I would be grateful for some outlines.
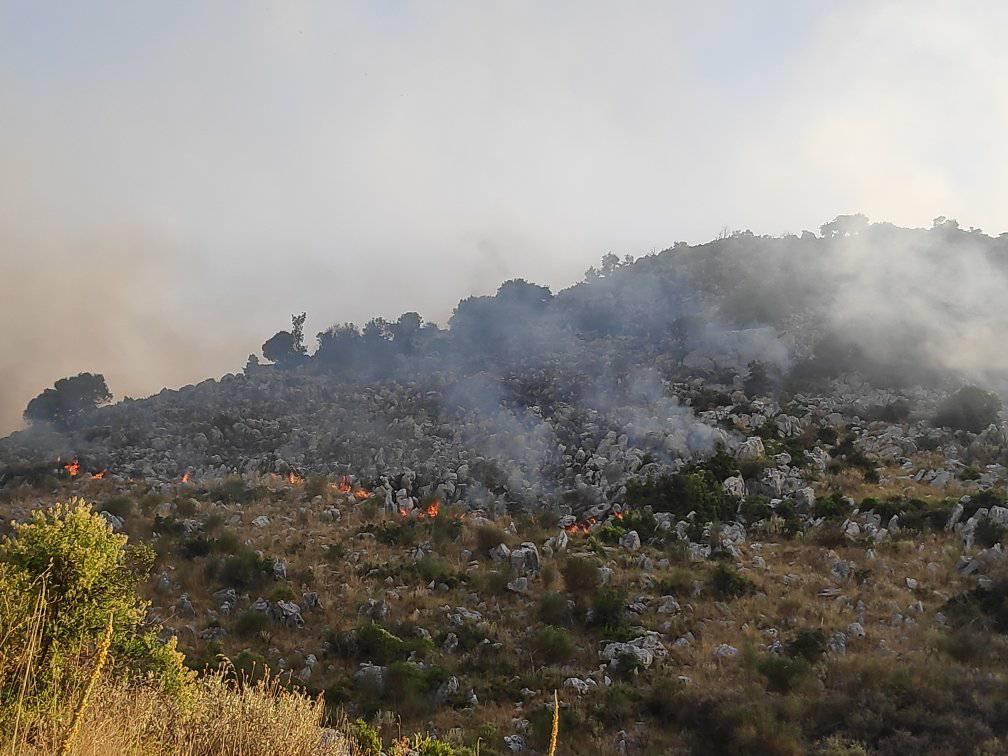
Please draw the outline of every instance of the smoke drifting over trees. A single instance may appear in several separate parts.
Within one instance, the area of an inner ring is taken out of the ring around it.
[[[636,260],[609,255],[578,284],[557,293],[520,279],[504,282],[493,296],[472,296],[458,303],[446,329],[422,321],[414,312],[392,323],[377,317],[360,328],[348,323],[319,332],[313,366],[365,379],[426,374],[447,367],[465,372],[497,371],[563,361],[592,379],[618,381],[635,368],[657,366],[667,375],[745,371],[758,362],[754,379],[765,385],[768,369],[791,387],[853,371],[881,385],[933,384],[966,379],[1001,389],[1008,374],[1008,355],[999,343],[1008,326],[1008,312],[997,304],[1008,287],[1008,235],[994,238],[940,217],[929,230],[905,229],[859,216],[842,216],[823,225],[819,235],[768,237],[741,231],[696,247],[682,244]]]

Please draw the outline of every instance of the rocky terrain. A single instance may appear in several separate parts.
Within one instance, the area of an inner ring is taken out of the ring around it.
[[[264,344],[264,357],[223,378],[95,409],[65,422],[40,423],[0,441],[0,491],[8,520],[72,495],[87,498],[115,530],[153,545],[158,556],[149,591],[153,615],[175,635],[194,669],[217,665],[221,653],[246,676],[268,667],[391,739],[399,727],[436,734],[466,753],[542,752],[548,743],[554,690],[559,690],[562,740],[568,753],[998,753],[1008,746],[1008,604],[1003,545],[1008,534],[1008,423],[997,399],[1003,365],[982,345],[999,318],[948,283],[941,296],[955,297],[961,337],[922,310],[878,305],[850,271],[825,285],[819,274],[856,248],[890,244],[916,281],[942,272],[954,252],[1005,276],[1004,242],[942,223],[926,232],[845,218],[823,227],[820,237],[770,239],[741,234],[699,247],[678,246],[637,262],[608,257],[578,285],[557,294],[520,280],[459,304],[447,330],[413,317],[328,329],[309,356],[297,321]],[[855,290],[873,325],[850,315]]]

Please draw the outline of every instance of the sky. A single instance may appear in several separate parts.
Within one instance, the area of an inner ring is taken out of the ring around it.
[[[58,378],[86,370],[104,372],[116,397],[145,395],[235,370],[296,312],[308,311],[307,335],[336,323],[415,311],[444,325],[456,301],[518,276],[559,289],[572,283],[607,251],[635,256],[738,229],[774,234],[813,230],[839,214],[855,213],[916,228],[943,214],[993,234],[1008,230],[1008,88],[1008,50],[1001,39],[1008,7],[993,3],[869,2],[539,3],[439,2],[0,2],[0,433],[15,429],[26,401]]]

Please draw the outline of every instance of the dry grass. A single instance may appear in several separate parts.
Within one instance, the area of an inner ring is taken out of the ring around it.
[[[66,711],[57,711],[22,728],[23,735],[1,742],[0,753],[4,756],[41,756],[60,752],[76,756],[172,756],[272,756],[279,753],[294,756],[351,756],[354,752],[346,738],[337,730],[322,727],[323,703],[283,689],[272,679],[240,687],[220,674],[203,676],[184,700],[176,700],[144,685],[132,685],[106,675],[100,679],[81,715],[79,731],[66,750],[58,750],[64,738],[73,703],[67,701]]]

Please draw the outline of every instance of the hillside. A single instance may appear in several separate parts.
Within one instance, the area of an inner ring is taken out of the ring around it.
[[[298,319],[264,343],[264,357],[223,378],[38,422],[0,441],[0,493],[5,520],[26,521],[33,511],[80,495],[114,532],[155,550],[142,591],[162,640],[175,639],[191,669],[206,672],[229,658],[228,679],[256,679],[267,667],[287,688],[323,698],[319,723],[369,722],[388,747],[404,734],[430,735],[459,753],[546,752],[558,690],[561,753],[998,753],[1008,746],[1004,545],[1008,536],[1008,425],[999,399],[1008,371],[999,338],[1008,322],[993,293],[1008,291],[1008,243],[941,219],[930,230],[902,229],[850,215],[823,226],[819,235],[758,237],[744,231],[698,246],[679,245],[635,261],[608,256],[579,283],[558,293],[520,280],[460,302],[445,329],[414,315],[324,330],[310,355]]]

